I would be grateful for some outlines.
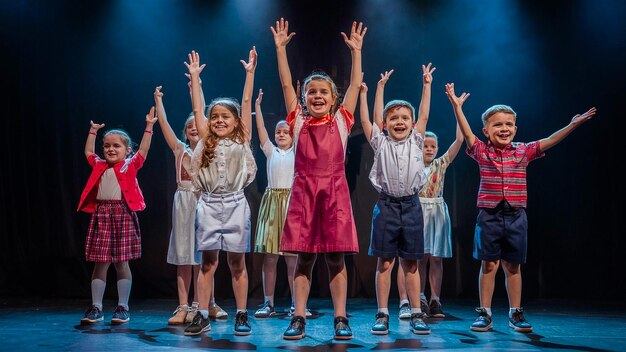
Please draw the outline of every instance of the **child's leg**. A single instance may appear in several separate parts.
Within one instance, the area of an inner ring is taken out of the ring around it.
[[[117,277],[118,303],[118,306],[122,306],[128,310],[128,304],[132,283],[132,276],[128,261],[123,261],[125,262],[113,263],[116,271]]]
[[[376,287],[376,291],[378,310],[384,312],[385,314],[389,314],[388,309],[388,301],[391,283],[391,273],[393,269],[395,262],[395,258],[390,258],[388,259],[379,257],[377,260],[377,268],[375,280]],[[404,287],[403,291],[406,297],[406,290]],[[400,287],[400,284],[397,285]]]
[[[429,259],[429,272],[428,277],[430,285],[431,296],[431,300],[434,298],[439,299],[441,292],[442,279],[443,273],[443,261],[441,257],[437,257],[428,255]],[[424,284],[422,284],[422,293],[424,289]],[[422,274],[420,270],[420,275]],[[425,277],[426,276],[420,276]]]
[[[408,260],[400,257],[400,265],[402,265],[405,273],[405,281],[408,295],[411,306],[412,313],[421,312],[420,303],[420,279],[419,272],[417,268],[418,265],[417,260]]]
[[[295,273],[298,257],[296,256],[284,256],[287,268],[288,283],[292,299],[292,303],[295,303],[294,286],[294,279]]]
[[[345,267],[344,253],[326,253],[325,255],[327,267],[329,275],[330,290],[334,307],[334,316],[346,317],[347,282],[347,271]]]
[[[236,307],[238,311],[242,310],[246,311],[248,288],[248,277],[245,262],[245,253],[241,253],[227,252],[227,258],[228,264],[231,272],[233,292],[234,292],[236,303]]]
[[[429,260],[432,256],[429,254],[424,254],[424,257],[420,260],[418,260],[418,267],[419,275],[422,279],[420,282],[420,293],[424,294],[425,292],[426,281],[427,275],[427,268],[429,264]],[[432,262],[430,262],[430,269],[432,273]],[[431,283],[431,292],[432,290],[432,281]]]
[[[306,317],[306,309],[308,297],[310,289],[312,270],[318,254],[312,253],[299,253],[294,277],[294,283],[295,309],[294,316]]]
[[[210,250],[208,251],[203,251],[202,258],[202,264],[198,276],[198,281],[196,287],[198,294],[199,307],[202,314],[206,319],[208,316],[208,310],[211,291],[213,293],[213,280],[219,259],[219,250]]]
[[[509,302],[510,308],[520,308],[521,306],[522,277],[521,276],[521,264],[515,264],[502,260],[502,265],[506,278],[506,286]]]
[[[177,265],[177,288],[179,301],[179,305],[187,305],[188,303],[189,291],[192,278],[192,265]]]
[[[194,283],[195,281],[193,297],[193,302],[199,302],[198,299],[198,289],[197,285],[200,268],[200,265],[193,265],[192,268],[192,279]],[[213,296],[213,290],[211,296],[212,298]]]
[[[102,310],[102,306],[103,296],[105,291],[106,285],[107,272],[109,267],[111,263],[109,262],[101,263],[96,261],[92,274],[91,288],[92,298],[92,305],[96,306]]]
[[[401,302],[407,302],[409,301],[407,292],[406,287],[404,270],[400,264],[398,264],[397,275],[397,284],[400,301]]]
[[[263,285],[264,295],[265,301],[270,303],[271,306],[274,306],[274,298],[276,279],[276,272],[277,264],[279,256],[275,254],[265,253],[262,267]]]
[[[495,285],[495,278],[499,265],[499,261],[491,261],[481,260],[481,268],[479,276],[479,291],[480,303],[481,307],[487,308],[491,309],[492,297]]]

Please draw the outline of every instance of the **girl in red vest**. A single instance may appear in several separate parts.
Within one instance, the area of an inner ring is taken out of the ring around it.
[[[150,147],[154,124],[157,120],[153,106],[146,116],[146,125],[139,148],[134,154],[131,139],[125,131],[118,129],[107,131],[103,138],[103,146],[104,160],[95,153],[95,141],[98,130],[104,127],[104,124],[97,124],[92,121],[85,147],[85,155],[93,170],[81,195],[78,210],[92,214],[89,226],[85,253],[87,261],[95,262],[91,280],[92,305],[85,313],[80,324],[92,324],[103,320],[102,303],[106,285],[106,278],[109,265],[113,263],[117,274],[118,304],[112,316],[111,324],[123,324],[130,320],[128,301],[133,280],[128,261],[141,257],[141,235],[136,211],[145,210],[145,202],[136,177],[138,170],[142,167]]]

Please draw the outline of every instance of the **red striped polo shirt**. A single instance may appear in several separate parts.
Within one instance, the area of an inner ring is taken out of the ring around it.
[[[489,141],[487,145],[476,137],[474,144],[465,151],[469,156],[478,162],[480,173],[480,186],[477,201],[477,206],[483,208],[495,208],[505,198],[513,208],[526,208],[527,200],[526,168],[531,161],[546,155],[539,150],[539,141],[525,143],[513,142],[503,148],[497,148]]]

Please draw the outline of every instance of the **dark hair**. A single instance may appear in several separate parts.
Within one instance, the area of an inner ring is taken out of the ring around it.
[[[111,129],[113,130],[109,130],[104,133],[103,138],[109,135],[115,134],[120,136],[122,140],[122,141],[127,148],[130,147],[131,150],[128,156],[129,157],[133,156],[135,153],[135,148],[134,148],[136,145],[132,140],[126,131],[122,129]]]
[[[308,113],[305,102],[306,102],[306,97],[307,87],[310,82],[314,80],[322,80],[326,81],[330,84],[332,96],[335,98],[335,102],[330,110],[331,116],[338,110],[340,103],[340,98],[337,87],[332,78],[322,70],[314,70],[310,75],[305,78],[302,87],[301,97],[303,104],[301,104],[303,109],[303,114],[308,116]]]

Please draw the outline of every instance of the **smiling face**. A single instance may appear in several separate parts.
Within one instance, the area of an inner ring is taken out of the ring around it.
[[[438,151],[438,146],[437,141],[435,137],[429,136],[427,135],[424,140],[423,152],[424,162],[426,166],[429,166],[436,156]]]
[[[184,134],[187,141],[192,149],[195,147],[200,139],[198,132],[196,128],[195,120],[193,116],[192,116],[187,119],[187,120],[185,124]]]
[[[387,111],[384,122],[390,138],[395,141],[401,141],[407,138],[411,132],[413,125],[413,120],[412,111],[408,108],[404,106],[397,106],[399,107],[392,108]]]
[[[307,110],[312,117],[319,118],[328,115],[334,105],[337,98],[329,81],[324,79],[313,79],[305,85],[305,98]]]
[[[103,150],[105,159],[109,164],[113,164],[118,163],[125,160],[130,153],[131,149],[128,145],[128,140],[120,134],[111,133],[105,135],[103,139]]]
[[[218,104],[218,105],[213,106],[210,112],[209,121],[211,131],[219,138],[223,138],[231,136],[233,132],[239,123],[239,118],[232,113],[229,109],[224,106]]]
[[[517,130],[516,121],[516,117],[512,113],[504,112],[497,112],[487,117],[485,126],[483,130],[484,135],[489,139],[494,146],[501,148],[511,144],[515,136]]]
[[[279,149],[286,150],[292,146],[293,140],[290,134],[290,129],[289,125],[285,122],[282,121],[277,124],[275,131],[275,142]]]

